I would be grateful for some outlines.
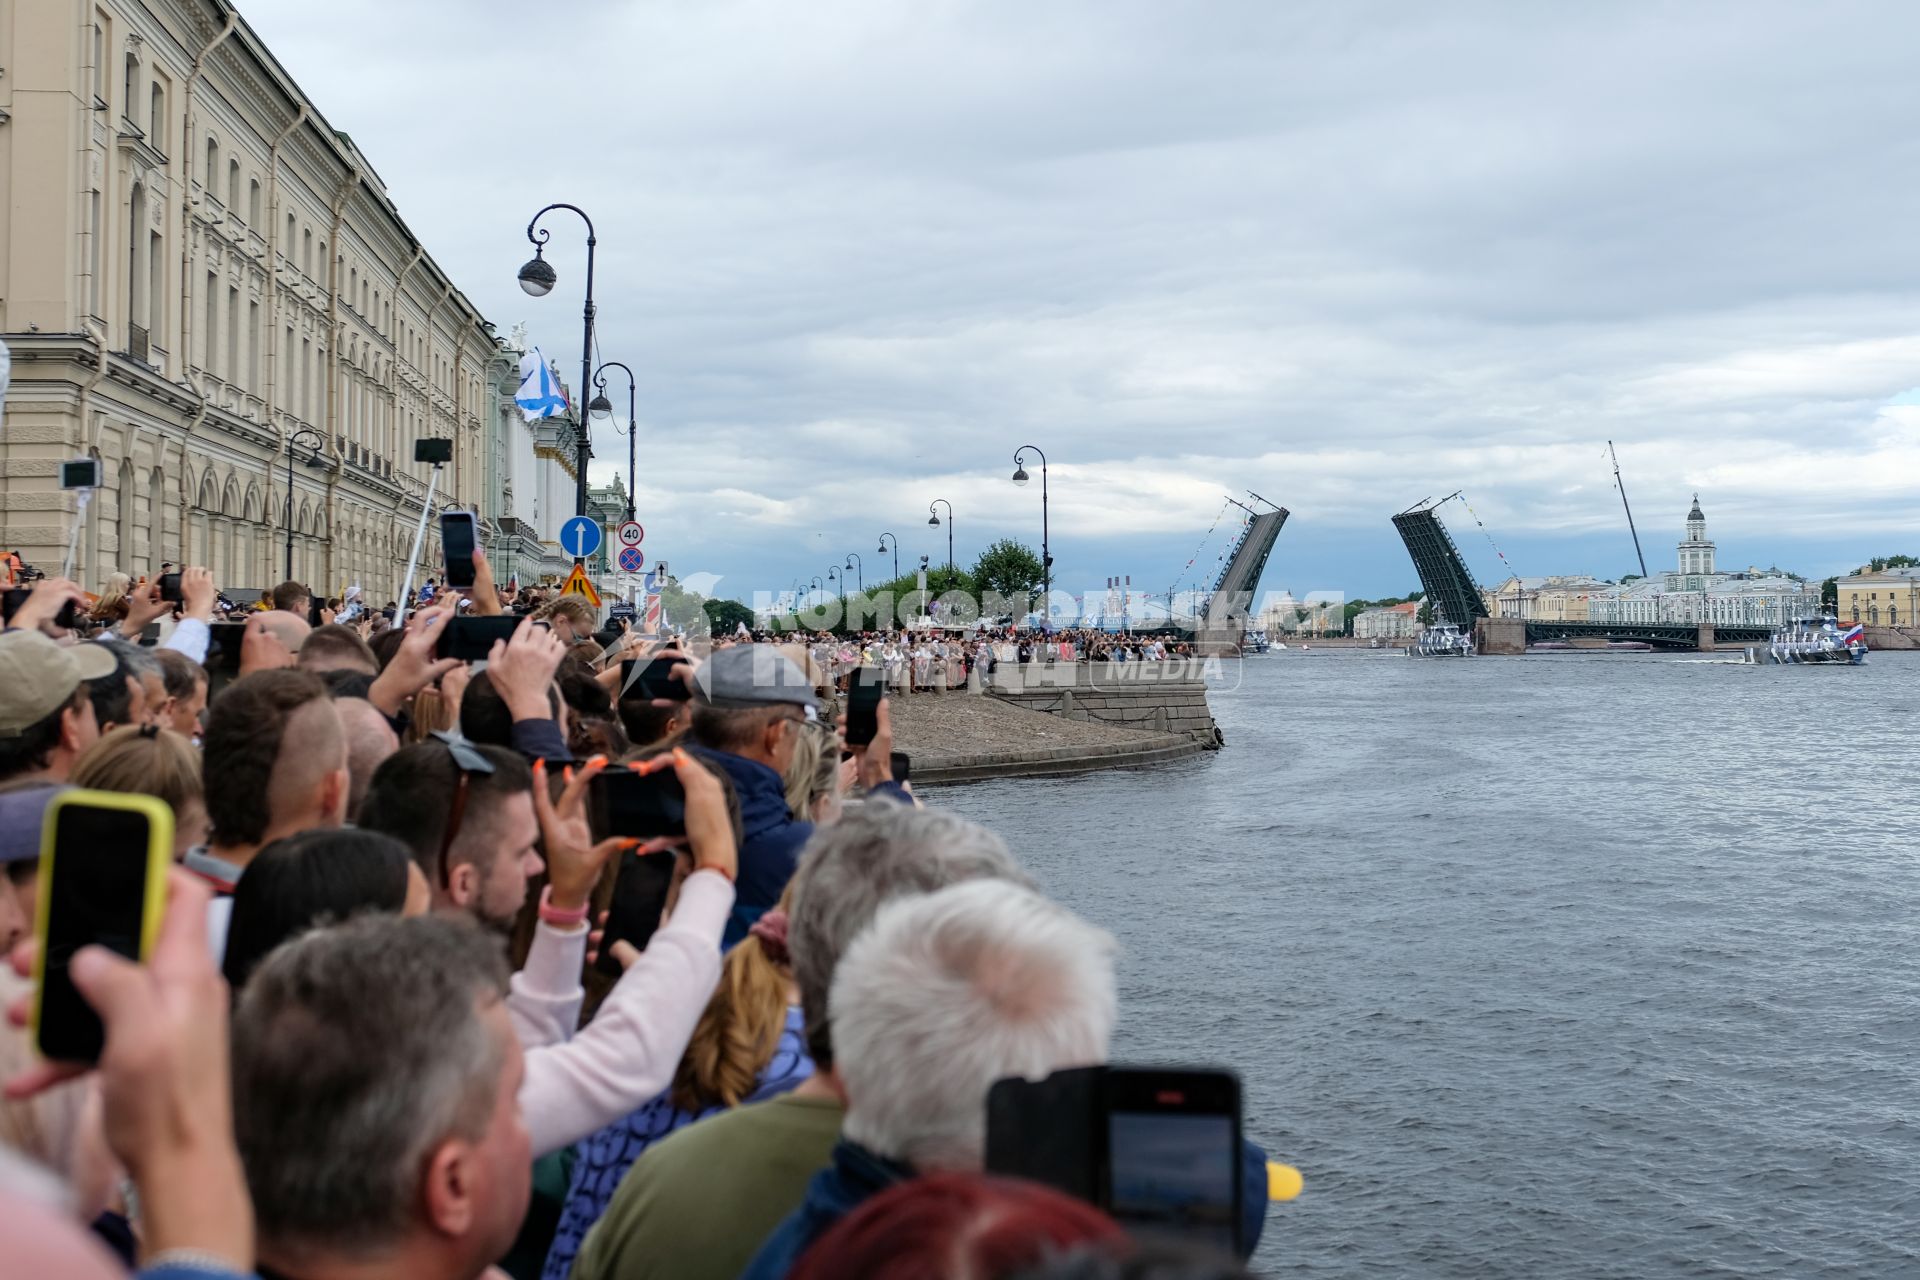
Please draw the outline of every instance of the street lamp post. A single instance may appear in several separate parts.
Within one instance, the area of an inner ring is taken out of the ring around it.
[[[838,582],[838,588],[841,614],[844,619],[845,607],[845,594],[844,579],[838,576],[836,568],[830,566],[826,574],[827,583],[832,584]]]
[[[849,552],[847,563],[843,566],[843,570],[852,569],[857,571],[858,592],[864,595],[864,572],[863,561],[858,553]]]
[[[898,543],[897,536],[889,532],[884,532],[880,535],[877,553],[885,553],[888,549],[888,540],[892,539],[893,565],[893,578],[897,581],[900,575],[898,564]]]
[[[940,526],[942,521],[935,508],[944,504],[947,509],[946,523],[948,546],[948,567],[951,576],[954,570],[953,549],[953,509],[951,503],[944,499],[935,499],[930,505],[930,514],[929,525]]]
[[[1023,452],[1031,450],[1040,457],[1042,468],[1043,528],[1043,586],[1042,605],[1043,629],[1047,629],[1050,622],[1051,559],[1049,541],[1049,523],[1046,454],[1036,446],[1023,444],[1015,453],[1016,470],[1010,479],[1017,486],[1024,486],[1030,478],[1021,461]]]
[[[629,417],[627,429],[629,440],[629,465],[627,483],[627,502],[626,517],[629,522],[635,519],[636,452],[635,443],[637,434],[636,413],[637,391],[634,376],[630,368],[620,361],[606,361],[594,372],[594,383],[597,393],[589,409],[589,417],[611,416],[611,405],[606,398],[606,370],[616,367],[626,374],[629,382]]]
[[[543,259],[543,249],[551,234],[537,225],[544,214],[555,209],[567,209],[581,217],[587,228],[587,254],[585,300],[583,314],[582,376],[578,395],[584,399],[591,381],[595,309],[593,295],[593,281],[596,238],[592,222],[586,213],[574,205],[556,202],[540,210],[528,224],[527,237],[535,246],[535,256],[522,267],[517,278],[521,286],[529,296],[542,297],[551,292],[558,278],[554,268]],[[576,515],[584,516],[587,512],[588,490],[588,465],[591,449],[588,415],[576,411],[578,418]]]
[[[317,467],[321,465],[318,460],[317,451],[325,440],[317,431],[307,428],[302,428],[289,435],[287,442],[287,483],[285,527],[285,581],[293,580],[293,474],[294,452],[303,437],[312,437],[310,447],[316,451],[315,455],[309,459],[309,465]]]

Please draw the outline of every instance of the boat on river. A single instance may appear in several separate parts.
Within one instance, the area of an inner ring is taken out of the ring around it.
[[[1459,627],[1448,623],[1437,623],[1427,627],[1406,650],[1408,657],[1470,657],[1475,655],[1475,646],[1470,634],[1463,633]]]
[[[1267,631],[1255,629],[1245,633],[1242,643],[1242,653],[1263,654],[1268,652],[1271,646]]]
[[[1793,619],[1776,630],[1765,647],[1755,652],[1755,662],[1788,665],[1862,665],[1868,653],[1862,626],[1856,622],[1843,629],[1831,614]]]

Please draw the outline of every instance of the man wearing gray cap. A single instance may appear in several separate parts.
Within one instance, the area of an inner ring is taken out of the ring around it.
[[[62,646],[37,631],[15,628],[0,634],[0,783],[26,778],[64,783],[76,757],[98,738],[99,730],[87,683],[113,674],[119,660],[106,646],[90,644]]]
[[[692,734],[704,757],[726,772],[739,798],[745,836],[740,848],[736,899],[722,945],[729,948],[744,937],[755,921],[778,902],[814,824],[794,819],[786,804],[784,775],[793,754],[794,724],[817,718],[818,704],[811,685],[798,665],[770,645],[736,645],[719,649],[695,671]],[[864,750],[859,772],[870,793],[911,804],[911,798],[890,779],[891,736],[884,702],[880,711],[880,733]]]

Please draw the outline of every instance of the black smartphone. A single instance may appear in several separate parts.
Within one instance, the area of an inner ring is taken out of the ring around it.
[[[25,603],[32,591],[29,587],[7,588],[4,593],[4,602],[0,604],[0,622],[10,622],[17,610]],[[78,625],[81,617],[78,603],[70,600],[62,608],[53,620],[56,627],[63,629],[72,629]]]
[[[243,640],[247,624],[243,622],[214,622],[209,625],[209,643],[204,665],[209,674],[208,700],[218,695],[229,683],[238,678],[241,665]]]
[[[99,1018],[74,985],[68,969],[76,951],[97,944],[134,961],[144,960],[156,934],[165,898],[165,879],[173,844],[172,813],[164,803],[152,797],[73,790],[54,798],[44,818],[36,931],[40,941],[33,1021],[35,1040],[44,1058],[69,1062],[97,1062],[105,1034]]]
[[[476,572],[473,556],[477,546],[474,514],[466,511],[446,511],[440,517],[442,545],[445,556],[447,586],[457,588],[469,588],[474,585]]]
[[[612,943],[624,940],[643,951],[659,925],[672,880],[675,854],[663,852],[644,855],[623,854],[606,916],[596,969],[607,976],[617,979],[624,970],[612,953]]]
[[[323,601],[317,598],[310,597],[309,615],[308,620],[310,626],[316,628],[323,625],[322,611],[323,607]]]
[[[623,767],[610,767],[592,780],[590,798],[593,810],[593,828],[599,837],[624,836],[647,838],[685,835],[685,796],[677,775],[671,768],[664,768],[643,776]]]
[[[479,616],[453,616],[441,623],[435,643],[436,658],[456,658],[467,662],[487,660],[495,641],[509,639],[523,620],[513,615],[483,615]]]
[[[900,783],[910,782],[911,768],[911,758],[909,753],[897,750],[890,753],[890,770],[893,781]]]
[[[692,700],[692,692],[685,682],[674,678],[672,672],[675,665],[690,664],[690,659],[686,655],[675,654],[653,657],[640,669],[637,680],[633,672],[639,660],[627,660],[622,662],[621,697],[686,701]]]
[[[885,691],[883,671],[875,667],[859,667],[853,672],[849,684],[846,717],[845,741],[848,746],[863,746],[871,742],[878,732],[877,711]]]
[[[163,602],[178,603],[184,602],[181,587],[181,572],[173,572],[160,575],[158,579],[160,598]]]
[[[1224,1252],[1239,1252],[1244,1194],[1239,1080],[1231,1073],[1217,1070],[1112,1068],[1104,1076],[1105,1210],[1132,1234],[1169,1236],[1200,1243]]]
[[[1057,1072],[1042,1081],[1012,1079],[996,1082],[988,1093],[986,1171],[1038,1181],[1099,1206],[1135,1235],[1171,1236],[1225,1251],[1239,1251],[1246,1194],[1239,1080],[1232,1072],[1186,1068],[1093,1067]]]

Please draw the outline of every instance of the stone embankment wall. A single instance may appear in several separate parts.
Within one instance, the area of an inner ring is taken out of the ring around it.
[[[1024,708],[1077,720],[1105,722],[1145,733],[1182,735],[1209,749],[1221,746],[1221,736],[1208,704],[1203,660],[1150,663],[1001,663],[993,674],[987,691],[994,696]]]
[[[1905,627],[1868,626],[1864,630],[1863,636],[1870,651],[1903,650],[1920,649],[1920,629]]]

